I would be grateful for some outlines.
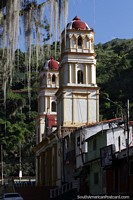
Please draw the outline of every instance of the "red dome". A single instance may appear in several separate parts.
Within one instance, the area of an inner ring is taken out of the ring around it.
[[[48,67],[49,69],[58,70],[58,66],[59,68],[58,63],[56,60],[55,61],[53,57],[51,57],[48,63]]]
[[[86,30],[87,29],[87,25],[84,21],[83,23],[77,15],[73,20],[72,27],[72,29],[77,29]]]
[[[91,30],[87,24],[85,22],[81,21],[79,17],[77,16],[72,20],[73,21],[67,24],[67,29],[71,29],[82,30]]]

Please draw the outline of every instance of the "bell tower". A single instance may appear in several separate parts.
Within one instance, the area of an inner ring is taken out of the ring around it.
[[[79,17],[76,16],[72,21],[73,22],[67,24],[66,30],[63,31],[61,37],[61,58],[59,72],[59,89],[56,94],[57,98],[57,125],[65,127],[76,127],[86,125],[92,123],[99,122],[99,88],[96,83],[96,63],[94,47],[94,32],[86,23],[81,21]]]
[[[37,144],[47,137],[56,127],[57,123],[57,104],[55,94],[57,91],[59,87],[59,74],[58,70],[59,64],[52,56],[45,64],[42,71],[41,71],[39,76],[40,80],[40,85],[38,93],[38,115],[36,121],[36,131],[37,139],[36,137]]]

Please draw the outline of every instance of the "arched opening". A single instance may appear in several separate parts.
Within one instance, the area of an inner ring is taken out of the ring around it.
[[[47,77],[47,84],[51,84],[51,77],[50,72]]]
[[[78,83],[83,83],[83,71],[82,70],[78,70],[77,75],[77,79]]]
[[[51,108],[52,113],[53,112],[56,112],[56,103],[53,101],[51,105],[52,110]]]
[[[72,48],[76,48],[76,38],[73,36],[71,39]]]
[[[80,35],[78,38],[78,46],[81,47],[82,45],[82,37]]]
[[[84,40],[84,48],[87,49],[88,49],[89,45],[89,40],[87,36],[86,36]]]
[[[52,78],[52,83],[55,83],[56,79],[56,77],[53,73]]]

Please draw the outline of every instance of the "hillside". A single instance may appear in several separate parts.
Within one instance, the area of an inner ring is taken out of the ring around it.
[[[105,96],[109,98],[113,101],[118,103],[119,107],[119,109],[121,105],[124,109],[126,106],[126,102],[128,98],[130,102],[130,117],[132,120],[133,116],[132,112],[133,108],[133,92],[132,94],[133,86],[133,39],[125,40],[127,39],[115,39],[113,40],[108,42],[104,44],[99,44],[95,46],[95,50],[97,55],[96,57],[97,61],[97,83],[100,88],[101,88],[100,93],[101,93],[100,98],[100,109],[101,117],[102,119],[109,118],[113,117],[119,114],[120,110],[120,108],[118,111],[118,106],[115,106],[111,104],[104,98]]]

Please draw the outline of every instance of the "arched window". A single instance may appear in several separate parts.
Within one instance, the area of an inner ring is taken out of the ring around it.
[[[50,84],[51,82],[51,77],[50,72],[47,77],[47,84]]]
[[[80,46],[81,48],[82,44],[82,37],[80,35],[78,38],[78,46]]]
[[[73,36],[71,39],[72,48],[76,48],[76,38]]]
[[[53,73],[52,78],[52,83],[55,83],[56,79],[56,77]]]
[[[83,83],[83,71],[82,70],[78,70],[77,75],[77,79],[78,83]]]
[[[84,40],[84,48],[87,49],[88,49],[89,45],[89,40],[87,36],[86,36]]]
[[[56,112],[56,104],[53,100],[51,107],[52,109],[51,110],[52,112]]]

